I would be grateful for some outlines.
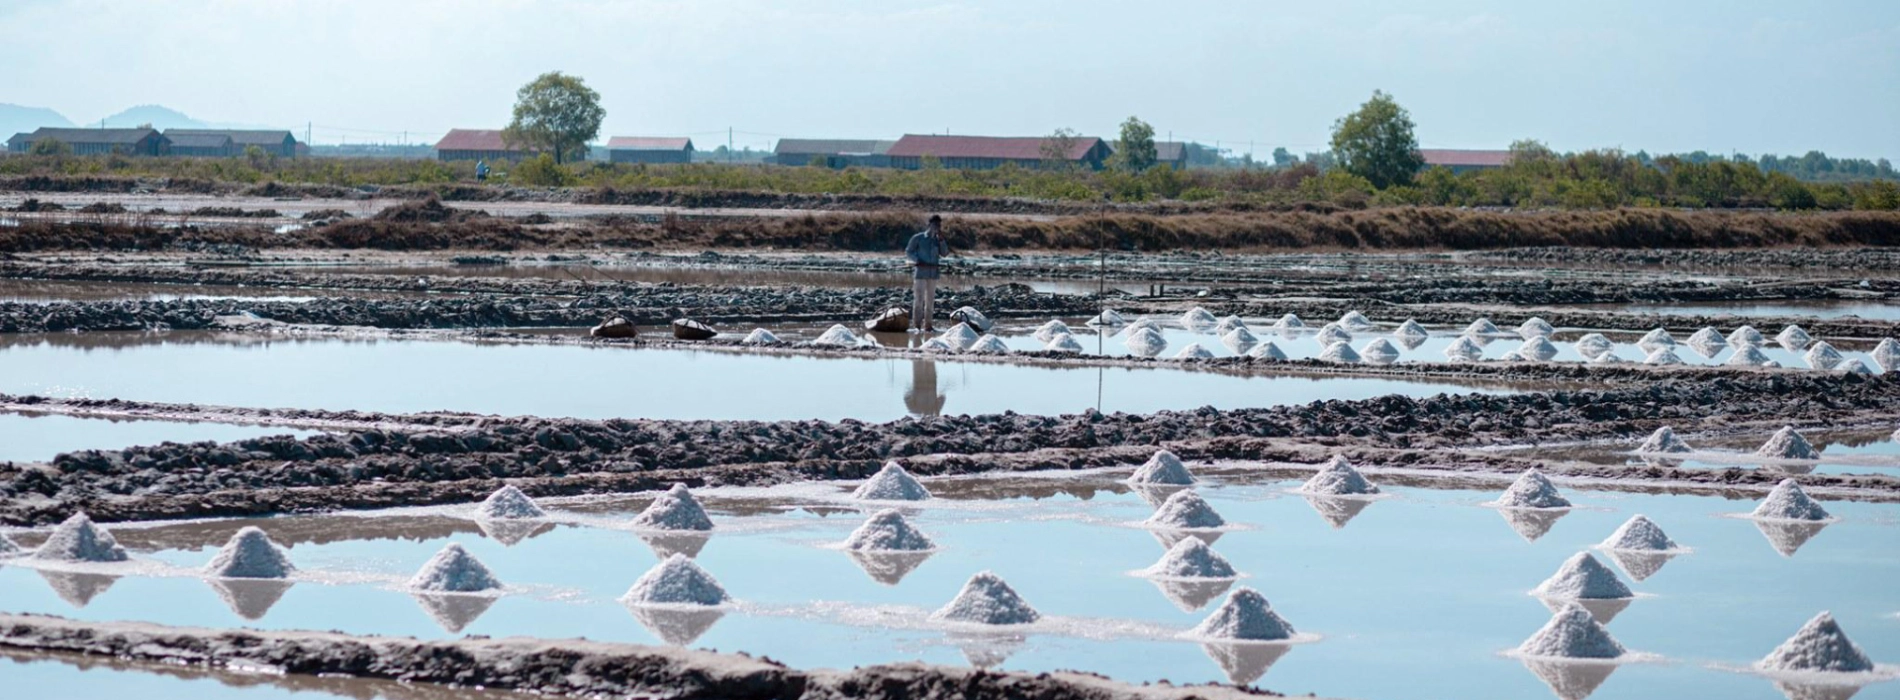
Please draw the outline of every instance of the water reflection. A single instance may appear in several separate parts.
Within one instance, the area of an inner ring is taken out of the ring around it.
[[[1342,498],[1313,495],[1305,495],[1304,500],[1325,520],[1335,529],[1340,529],[1368,507],[1372,503],[1372,499],[1358,498]]]
[[[1555,695],[1563,700],[1581,700],[1591,695],[1607,680],[1617,667],[1614,663],[1519,657],[1523,665],[1546,684]]]
[[[927,359],[911,360],[911,382],[904,395],[904,402],[909,414],[919,416],[941,415],[946,402],[946,397],[939,388],[936,361]]]
[[[268,612],[295,583],[289,581],[265,579],[211,579],[206,582],[233,612],[244,619],[254,621],[263,618]]]
[[[524,541],[553,530],[555,526],[551,523],[531,520],[493,520],[483,519],[475,521],[477,526],[483,535],[504,545],[511,547]]]
[[[1272,665],[1292,649],[1290,644],[1233,643],[1207,642],[1201,645],[1203,650],[1225,673],[1230,682],[1239,685],[1252,684],[1265,675]]]
[[[1607,625],[1618,615],[1633,603],[1634,598],[1609,599],[1555,599],[1539,597],[1540,602],[1553,613],[1562,612],[1565,608],[1573,605],[1584,609],[1590,613],[1595,620],[1601,624]]]
[[[657,607],[631,604],[628,609],[637,622],[665,644],[676,646],[684,646],[692,644],[724,617],[726,611],[716,608]]]
[[[1858,685],[1837,685],[1776,680],[1774,687],[1790,700],[1849,700],[1859,692],[1862,686]]]
[[[1527,542],[1534,542],[1544,536],[1554,525],[1557,521],[1569,513],[1569,509],[1548,509],[1498,508],[1499,511],[1509,526]]]
[[[954,634],[949,636],[950,642],[959,648],[968,663],[973,667],[986,670],[998,667],[1025,644],[1024,636],[1013,634]]]
[[[1678,554],[1670,552],[1652,552],[1629,550],[1611,549],[1606,551],[1607,555],[1619,565],[1634,580],[1640,582],[1652,576]]]
[[[1822,522],[1754,520],[1755,524],[1776,551],[1784,557],[1791,557],[1811,539],[1819,534],[1830,523]]]
[[[690,558],[697,558],[712,536],[707,532],[673,532],[639,531],[636,536],[649,546],[660,560],[664,560],[677,553]]]
[[[901,582],[903,578],[920,566],[933,555],[935,551],[911,552],[872,552],[848,550],[848,555],[874,581],[887,586],[895,586]]]
[[[1224,531],[1202,530],[1189,531],[1156,529],[1149,531],[1161,545],[1164,550],[1170,549],[1184,539],[1191,537],[1201,539],[1204,543],[1212,545],[1225,533]]]
[[[1183,612],[1192,612],[1203,608],[1223,594],[1235,583],[1235,579],[1202,580],[1150,579],[1167,599]]]
[[[497,599],[491,596],[447,593],[412,593],[412,597],[416,599],[422,609],[440,627],[451,634],[458,634],[493,606]]]
[[[40,569],[36,572],[47,582],[57,596],[75,608],[84,608],[95,598],[110,588],[121,577],[111,575]]]

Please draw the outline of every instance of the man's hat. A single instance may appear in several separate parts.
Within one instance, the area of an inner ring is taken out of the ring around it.
[[[942,216],[934,214],[929,217],[928,222],[933,223],[942,223]]]

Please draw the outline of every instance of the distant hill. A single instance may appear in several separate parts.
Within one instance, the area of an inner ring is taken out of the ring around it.
[[[30,132],[42,127],[70,127],[74,124],[65,117],[50,109],[41,107],[29,107],[11,104],[0,103],[0,140],[4,140],[17,133]]]
[[[104,125],[109,128],[132,128],[148,123],[154,128],[160,130],[175,128],[197,129],[212,128],[209,124],[192,118],[180,112],[158,105],[140,105],[104,118]],[[87,126],[99,126],[99,121],[88,123]]]

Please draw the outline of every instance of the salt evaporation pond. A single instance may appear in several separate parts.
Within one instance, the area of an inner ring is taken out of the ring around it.
[[[914,358],[823,357],[560,345],[325,339],[219,342],[216,334],[177,332],[160,336],[104,333],[0,340],[0,392],[221,405],[399,412],[447,410],[514,415],[608,418],[890,420],[908,415],[1017,413],[1066,414],[1091,409],[1132,412],[1302,404],[1323,399],[1356,400],[1391,394],[1421,397],[1444,393],[1509,392],[1497,386],[1375,378],[1249,377],[1165,368],[1066,368]],[[74,338],[85,339],[86,348],[66,346]]]
[[[114,698],[214,700],[260,700],[330,698],[358,700],[534,700],[541,696],[425,686],[410,686],[399,682],[331,677],[316,677],[191,667],[157,667],[101,658],[0,651],[0,678],[12,687],[31,689],[34,698]]]
[[[905,290],[911,289],[910,271],[894,260],[886,271],[851,271],[749,268],[704,266],[531,264],[495,266],[372,265],[324,266],[321,271],[343,274],[368,274],[412,277],[545,279],[549,280],[727,286],[804,286],[847,289],[886,287]],[[976,286],[994,286],[1011,283],[1023,284],[1038,292],[1066,294],[1095,294],[1102,286],[1095,280],[972,276],[943,277],[940,289],[961,291]],[[1148,282],[1117,281],[1107,283],[1106,288],[1135,294],[1147,292]]]
[[[1683,437],[1695,451],[1678,455],[1631,455],[1635,445],[1611,445],[1601,444],[1524,448],[1526,455],[1541,459],[1570,460],[1609,465],[1641,465],[1652,463],[1675,469],[1759,469],[1790,474],[1869,474],[1900,476],[1900,441],[1896,441],[1892,430],[1801,431],[1821,454],[1820,460],[1809,462],[1764,461],[1751,459],[1752,455],[1772,433],[1764,431],[1744,436],[1705,440]]]
[[[250,618],[238,615],[203,579],[130,575],[65,599],[48,583],[60,574],[9,565],[0,569],[0,597],[11,609],[93,619],[448,637],[447,623],[465,634],[573,637],[646,643],[687,640],[692,646],[762,654],[804,668],[914,660],[966,666],[976,660],[1028,672],[1078,668],[1132,681],[1212,682],[1261,672],[1257,683],[1283,692],[1370,699],[1552,697],[1543,679],[1506,655],[1552,615],[1529,591],[1568,557],[1595,546],[1632,515],[1642,512],[1691,550],[1635,582],[1612,553],[1596,553],[1639,593],[1607,626],[1625,647],[1669,661],[1618,666],[1593,697],[1782,698],[1765,678],[1710,668],[1710,664],[1745,665],[1767,653],[1819,610],[1830,610],[1874,660],[1900,659],[1900,630],[1889,583],[1900,575],[1900,544],[1892,504],[1826,501],[1839,520],[1784,558],[1752,521],[1720,516],[1751,510],[1753,501],[1563,488],[1577,506],[1529,543],[1487,502],[1508,482],[1503,479],[1481,491],[1441,491],[1399,486],[1375,469],[1367,474],[1389,494],[1344,519],[1291,492],[1300,478],[1243,481],[1217,468],[1197,467],[1200,493],[1240,529],[1219,534],[1212,546],[1245,577],[1214,590],[1128,575],[1160,558],[1167,545],[1155,532],[1132,526],[1154,509],[1114,475],[927,480],[938,498],[903,510],[939,549],[894,568],[864,562],[835,546],[879,507],[851,507],[848,484],[805,484],[770,490],[698,489],[717,525],[691,552],[736,600],[733,608],[675,624],[628,609],[615,599],[678,543],[600,524],[625,523],[651,496],[581,504],[542,501],[557,520],[492,540],[485,525],[424,508],[401,515],[304,516],[119,528],[114,535],[138,557],[184,568],[201,566],[239,526],[260,524],[304,571],[354,572],[373,582],[339,585],[297,582]],[[1029,631],[1020,638],[975,638],[918,622],[956,595],[972,573],[991,569],[1050,620],[1087,618],[1100,639]],[[393,586],[450,541],[459,542],[510,584],[532,588],[450,621]],[[1255,588],[1311,642],[1234,651],[1166,637],[1197,625],[1235,584]],[[1867,686],[1858,698],[1894,698],[1900,683]],[[872,606],[900,606],[894,619],[863,614]]]
[[[1704,315],[1767,316],[1780,317],[1803,316],[1822,318],[1840,318],[1852,316],[1874,320],[1900,321],[1900,305],[1874,301],[1818,300],[1770,302],[1745,301],[1618,305],[1613,308],[1630,313],[1681,314]],[[1578,308],[1602,308],[1586,306]]]
[[[61,415],[0,413],[0,457],[0,461],[48,461],[58,454],[83,449],[116,449],[130,446],[153,445],[168,441],[183,443],[206,441],[228,442],[262,436],[287,434],[301,436],[313,435],[316,431],[266,426],[128,419],[85,418]]]

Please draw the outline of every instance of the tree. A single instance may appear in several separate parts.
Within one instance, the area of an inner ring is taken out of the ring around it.
[[[58,139],[46,138],[33,141],[28,151],[30,155],[60,157],[73,155],[74,151],[71,145]]]
[[[1079,131],[1065,127],[1057,129],[1040,144],[1039,149],[1044,169],[1067,169],[1072,163],[1069,154],[1073,151],[1080,138]]]
[[[1556,155],[1550,148],[1540,141],[1532,139],[1519,139],[1510,143],[1509,148],[1512,163],[1524,163],[1549,160],[1554,160]]]
[[[504,131],[503,138],[507,143],[543,151],[552,155],[557,165],[569,156],[584,157],[587,142],[597,137],[605,113],[599,102],[599,94],[587,87],[579,77],[565,75],[557,71],[541,75],[518,91],[512,121]]]
[[[1383,91],[1375,91],[1372,97],[1356,111],[1335,122],[1331,141],[1332,151],[1339,165],[1348,172],[1364,178],[1380,189],[1395,185],[1409,184],[1424,164],[1414,133],[1414,124],[1407,111]]]
[[[1284,147],[1276,147],[1272,153],[1273,164],[1277,168],[1284,168],[1292,166],[1298,162],[1298,158],[1292,154]]]
[[[1133,115],[1121,124],[1119,146],[1114,157],[1118,168],[1133,172],[1141,172],[1155,165],[1158,159],[1153,127]]]

